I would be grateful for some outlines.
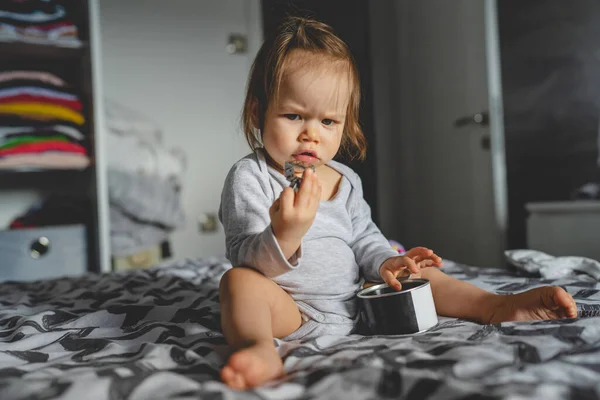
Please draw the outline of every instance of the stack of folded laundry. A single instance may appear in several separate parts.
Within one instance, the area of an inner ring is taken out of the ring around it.
[[[84,116],[82,103],[77,95],[62,79],[48,72],[32,71],[9,71],[0,73],[0,168],[36,168],[81,169],[87,167],[90,162],[87,149],[86,138],[83,133],[86,121]]]
[[[183,227],[186,218],[182,200],[182,184],[186,166],[185,151],[181,148],[170,148],[165,145],[162,130],[157,123],[135,108],[106,98],[104,106],[106,120],[104,136],[107,144],[108,186],[110,211],[111,250],[115,267],[121,269],[142,265],[149,265],[156,260],[154,256],[174,231]]]
[[[0,5],[0,41],[18,41],[67,47],[81,47],[81,42],[78,37],[78,29],[72,21],[64,7],[53,0],[1,0]]]

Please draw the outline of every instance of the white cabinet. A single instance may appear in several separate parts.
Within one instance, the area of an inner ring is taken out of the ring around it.
[[[600,201],[572,201],[570,202],[551,202],[529,203],[525,206],[529,213],[527,224],[527,242],[530,249],[542,251],[555,256],[582,256],[600,260]]]

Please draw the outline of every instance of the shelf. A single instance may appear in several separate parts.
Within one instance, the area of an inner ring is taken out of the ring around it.
[[[26,58],[42,58],[45,60],[59,60],[80,58],[87,50],[87,45],[83,42],[81,47],[65,47],[47,44],[37,44],[25,42],[20,42],[16,41],[12,42],[6,42],[0,41],[0,59],[2,60],[6,59],[12,61],[13,57]]]
[[[67,169],[35,169],[31,168],[23,169],[0,169],[0,190],[13,189],[29,189],[65,192],[87,192],[93,181],[93,168],[89,167],[83,170]]]

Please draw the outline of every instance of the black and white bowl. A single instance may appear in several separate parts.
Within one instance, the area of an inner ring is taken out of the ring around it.
[[[420,278],[402,280],[402,289],[397,291],[384,283],[369,287],[362,290],[357,294],[360,305],[362,322],[366,325],[371,334],[388,335],[409,334],[423,332],[437,325],[438,320],[429,280]]]

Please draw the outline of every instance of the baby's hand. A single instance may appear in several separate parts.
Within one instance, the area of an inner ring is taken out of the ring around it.
[[[303,171],[303,180],[297,193],[290,187],[285,187],[279,198],[274,202],[269,211],[271,221],[271,225],[275,236],[286,257],[290,257],[297,250],[300,245],[302,238],[311,226],[317,213],[321,196],[321,185],[315,172],[310,168]]]
[[[432,267],[430,266],[442,267],[443,265],[442,258],[437,255],[431,250],[427,248],[423,247],[416,247],[407,251],[404,255],[409,257],[416,262],[419,268]]]
[[[397,279],[399,274],[408,270],[412,274],[418,274],[422,268],[434,266],[438,267],[442,267],[442,259],[431,250],[423,247],[418,247],[411,249],[403,255],[390,258],[383,263],[379,269],[379,273],[382,279],[391,287],[397,290],[401,290],[401,284]]]

